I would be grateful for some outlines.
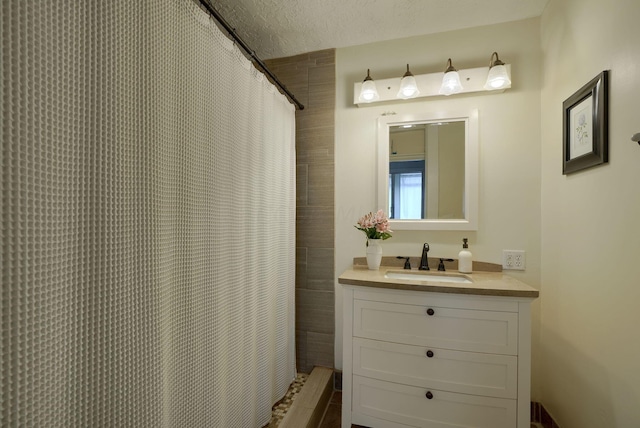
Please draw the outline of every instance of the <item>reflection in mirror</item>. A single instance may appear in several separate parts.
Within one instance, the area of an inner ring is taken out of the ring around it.
[[[406,124],[389,127],[389,219],[464,219],[465,139],[465,121],[449,121],[444,122]]]
[[[386,208],[393,229],[406,230],[477,230],[477,184],[478,180],[477,159],[477,110],[462,114],[441,112],[436,114],[409,115],[401,117],[383,115],[378,122],[378,170],[378,190],[379,206]]]

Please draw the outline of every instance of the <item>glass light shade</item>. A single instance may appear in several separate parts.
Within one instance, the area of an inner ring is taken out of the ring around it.
[[[401,79],[400,88],[397,97],[404,99],[407,99],[415,97],[420,93],[419,89],[418,89],[415,77],[413,75],[405,76]]]
[[[460,81],[459,75],[457,71],[449,71],[444,74],[441,89],[440,87],[439,93],[446,96],[458,93],[462,91],[463,87]]]
[[[362,85],[359,97],[359,102],[371,102],[379,100],[379,96],[374,80],[365,80]]]
[[[490,68],[488,75],[487,80],[484,86],[485,90],[493,90],[505,88],[511,84],[505,65],[495,65]]]

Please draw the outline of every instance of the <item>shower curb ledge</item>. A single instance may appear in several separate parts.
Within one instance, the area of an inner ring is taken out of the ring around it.
[[[280,424],[279,428],[317,428],[321,421],[330,399],[333,391],[333,370],[325,367],[314,367],[304,385]]]

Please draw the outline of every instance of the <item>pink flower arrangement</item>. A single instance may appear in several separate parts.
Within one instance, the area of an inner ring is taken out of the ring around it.
[[[392,230],[389,227],[389,221],[383,210],[378,210],[375,214],[371,212],[360,218],[355,226],[357,229],[363,231],[368,239],[380,239],[385,240],[391,237]]]

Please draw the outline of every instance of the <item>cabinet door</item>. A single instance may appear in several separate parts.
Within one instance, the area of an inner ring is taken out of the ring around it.
[[[439,348],[498,354],[517,355],[517,339],[518,313],[421,306],[361,300],[354,300],[353,329],[353,336],[397,343],[437,347]]]
[[[517,398],[517,357],[508,355],[488,354],[409,345],[405,345],[359,338],[353,338],[353,374],[403,384],[426,387],[454,392],[503,398]]]
[[[368,423],[372,426],[388,426],[387,421],[412,427],[447,428],[513,428],[516,424],[516,400],[453,393],[397,384],[358,376],[354,376],[353,389],[353,399],[354,423]]]

